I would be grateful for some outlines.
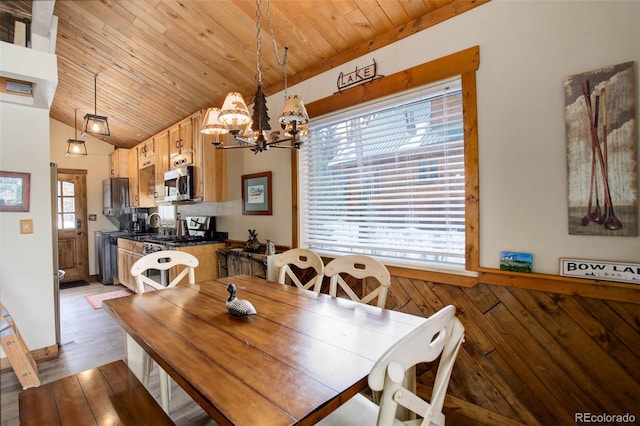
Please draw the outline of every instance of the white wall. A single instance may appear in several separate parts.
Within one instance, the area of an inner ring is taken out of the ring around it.
[[[307,104],[336,92],[336,80],[340,72],[348,72],[376,61],[379,74],[387,75],[476,45],[480,45],[480,65],[477,75],[480,182],[480,265],[497,269],[499,252],[505,250],[528,252],[534,255],[535,272],[558,274],[560,257],[635,262],[640,262],[640,237],[573,236],[568,234],[567,177],[563,82],[567,76],[629,61],[637,61],[640,57],[640,1],[568,1],[494,0],[471,11],[290,88],[289,93],[299,93]],[[242,159],[230,155],[229,182],[231,208],[217,208],[217,213],[234,215],[218,219],[219,229],[229,231],[232,239],[247,239],[247,228],[257,228],[261,242],[268,238],[283,244],[291,244],[290,215],[290,182],[288,152],[277,150],[256,154],[244,149]],[[240,215],[240,175],[273,170],[274,215],[261,217]],[[280,110],[282,97],[281,92],[267,99],[273,117]],[[636,77],[636,87],[640,93],[640,78]]]
[[[70,169],[87,170],[87,216],[95,213],[97,221],[87,221],[88,228],[87,232],[89,256],[89,274],[94,275],[98,274],[97,257],[95,246],[95,231],[113,231],[118,229],[102,213],[102,180],[109,178],[109,155],[114,149],[113,145],[88,135],[78,138],[85,141],[87,148],[87,157],[66,157],[67,139],[75,139],[74,128],[57,121],[50,119],[50,154],[51,162],[57,163],[59,169]]]
[[[53,252],[52,247],[50,186],[48,110],[0,102],[0,170],[31,173],[30,212],[0,212],[0,299],[13,316],[28,346],[33,349],[55,345]],[[33,234],[20,234],[20,220],[29,219],[33,221]]]

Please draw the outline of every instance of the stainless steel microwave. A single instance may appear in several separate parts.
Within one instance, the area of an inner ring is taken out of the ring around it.
[[[164,173],[165,201],[189,201],[193,200],[194,194],[193,195],[194,189],[193,166],[184,166],[170,170]]]

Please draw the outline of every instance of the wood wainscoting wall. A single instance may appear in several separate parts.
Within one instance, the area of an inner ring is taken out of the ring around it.
[[[451,377],[447,406],[463,415],[491,425],[514,423],[552,425],[576,424],[575,413],[604,414],[633,414],[637,422],[640,418],[640,304],[555,293],[508,286],[481,284],[469,287],[438,283],[393,275],[386,308],[426,316],[449,304],[456,306],[458,316],[466,328],[466,337]],[[429,368],[419,371],[419,382],[431,387],[434,372]]]

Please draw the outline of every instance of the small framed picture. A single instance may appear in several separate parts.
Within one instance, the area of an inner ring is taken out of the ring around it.
[[[0,212],[30,212],[30,173],[24,173],[0,171]]]
[[[272,202],[271,179],[271,171],[246,175],[242,175],[242,191],[243,207],[242,209],[243,215],[272,215]]]
[[[508,271],[529,273],[533,272],[533,258],[532,254],[528,253],[523,253],[507,251],[500,251],[500,268],[498,269]]]

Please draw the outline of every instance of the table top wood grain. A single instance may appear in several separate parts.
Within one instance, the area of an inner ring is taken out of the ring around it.
[[[239,275],[199,283],[193,286],[173,288],[104,301],[103,306],[132,338],[136,340],[173,379],[220,424],[249,425],[279,425],[312,424],[325,416],[367,385],[366,378],[374,363],[391,345],[423,322],[425,318],[379,308],[283,285],[244,275]],[[224,305],[228,295],[226,288],[229,283],[237,285],[237,298],[250,300],[258,313],[243,319],[231,316]]]

